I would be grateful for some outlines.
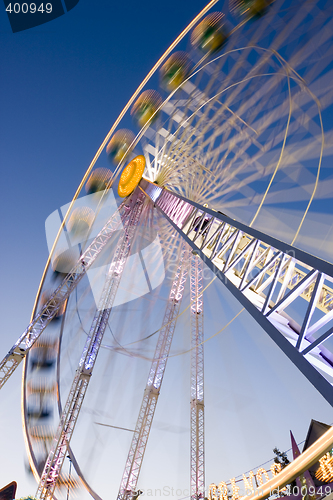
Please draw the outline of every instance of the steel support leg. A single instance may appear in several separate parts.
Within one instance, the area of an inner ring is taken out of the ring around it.
[[[333,265],[286,243],[230,218],[224,214],[200,205],[146,180],[141,180],[139,187],[152,201],[156,207],[234,296],[328,402],[333,406],[333,354],[324,344],[327,339],[333,335]],[[306,308],[299,308],[300,299],[307,301]],[[301,321],[298,319],[301,309]]]
[[[183,244],[178,267],[172,285],[161,329],[159,335],[155,352],[150,371],[133,437],[125,467],[117,499],[122,500],[132,499],[135,495],[140,471],[144,455],[163,378],[180,307],[188,271],[188,259],[189,253],[187,245]]]
[[[204,441],[204,347],[203,342],[204,338],[203,319],[203,266],[202,262],[198,256],[192,254],[190,278],[191,302],[191,404],[191,476],[190,480],[191,486],[191,500],[204,499],[205,486]]]
[[[134,193],[131,199],[131,205],[128,209],[128,213],[123,222],[124,229],[118,243],[106,280],[98,307],[86,342],[80,360],[59,424],[36,494],[37,499],[52,499],[56,485],[80,411],[88,386],[102,341],[125,264],[130,251],[131,245],[139,220],[143,204],[143,197]]]
[[[0,363],[0,389],[6,382],[48,325],[63,306],[64,303],[84,276],[86,272],[95,261],[115,231],[121,228],[121,222],[129,208],[130,201],[122,204],[118,211],[112,216],[83,254],[70,272],[66,276],[62,282],[52,294],[49,299],[37,313],[32,321],[7,354]]]

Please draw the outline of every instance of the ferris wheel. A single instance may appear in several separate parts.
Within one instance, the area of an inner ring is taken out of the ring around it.
[[[325,149],[331,138],[333,5],[327,0],[284,1],[247,0],[231,1],[218,12],[208,13],[216,0],[211,1],[164,54],[130,100],[104,140],[80,184],[72,202],[51,214],[46,225],[50,255],[37,296],[30,325],[0,364],[1,387],[24,358],[23,395],[23,421],[30,466],[39,484],[37,498],[61,498],[64,492],[85,487],[93,499],[103,498],[98,488],[101,475],[107,473],[99,466],[109,460],[116,467],[117,457],[111,458],[113,443],[100,428],[120,429],[119,446],[128,450],[119,481],[118,500],[137,498],[140,493],[140,476],[162,384],[169,362],[188,353],[189,403],[190,496],[193,500],[205,497],[204,350],[209,336],[204,334],[205,296],[220,281],[327,401],[333,404],[333,351],[328,341],[333,333],[333,269],[330,250],[314,244],[327,235],[314,233],[308,221],[312,205],[328,195],[323,169],[330,150]],[[177,323],[190,330],[187,348],[175,336]],[[316,451],[319,459],[332,444],[332,438]],[[105,151],[113,163],[113,172],[106,168]],[[71,464],[69,472],[61,472],[67,455]],[[112,408],[113,424],[104,423]],[[128,115],[132,115],[134,126],[128,131]]]

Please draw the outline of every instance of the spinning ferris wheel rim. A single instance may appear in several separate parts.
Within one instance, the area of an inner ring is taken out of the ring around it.
[[[36,313],[42,290],[45,281],[46,275],[51,263],[51,259],[53,254],[60,234],[70,215],[73,205],[80,194],[96,162],[102,153],[111,137],[124,116],[147,83],[153,75],[161,66],[165,60],[178,44],[207,12],[219,1],[217,0],[211,0],[186,27],[158,60],[151,70],[133,94],[119,115],[106,136],[87,169],[79,185],[69,206],[50,252],[39,284],[32,311],[30,321],[32,321]],[[22,375],[21,406],[23,433],[25,443],[25,447],[28,455],[29,463],[33,474],[37,482],[41,479],[36,467],[36,463],[27,429],[26,402],[25,390],[28,356],[23,360]]]
[[[210,97],[205,98],[203,103],[197,106],[193,112],[188,117],[184,118],[178,128],[171,136],[174,142],[178,131],[186,127],[186,123],[190,123],[198,112],[205,109],[211,103],[228,91],[248,82],[265,77],[274,79],[274,77],[284,78],[288,81],[289,105],[288,117],[286,117],[286,126],[278,160],[269,181],[265,192],[262,196],[258,207],[249,225],[252,226],[256,219],[264,203],[269,192],[276,174],[279,170],[280,164],[284,157],[284,152],[287,139],[289,139],[289,128],[293,104],[290,86],[290,82],[294,81],[301,91],[309,94],[310,98],[317,109],[320,125],[320,137],[317,138],[320,145],[320,149],[315,179],[307,201],[307,205],[295,233],[292,238],[291,244],[293,245],[299,234],[306,216],[309,210],[317,190],[323,156],[324,142],[325,137],[319,101],[302,78],[296,71],[277,51],[254,45],[250,45],[245,47],[237,47],[236,49],[226,50],[220,55],[216,57],[197,69],[186,78],[182,84],[170,93],[155,112],[155,115],[162,111],[179,89],[184,87],[198,74],[211,64],[229,56],[231,53],[241,53],[247,51],[256,50],[267,54],[276,59],[285,73],[281,75],[279,71],[270,73],[254,74],[238,81],[233,82],[228,86],[224,88]],[[151,123],[147,123],[140,131],[133,141],[132,146],[136,146],[144,136],[145,132],[149,127]],[[157,178],[157,183],[160,184],[158,177],[159,173],[155,171],[153,178],[150,173],[145,171],[144,178],[154,182]],[[245,124],[250,129],[257,134],[255,130],[238,115],[234,113],[237,118]],[[160,155],[158,150],[155,160]],[[160,146],[161,152],[165,146]],[[160,159],[157,163],[161,163]]]
[[[74,197],[72,203],[77,199],[86,180],[109,139],[122,118],[133,102],[148,80],[146,78],[143,83],[139,87],[130,100],[127,105],[119,116],[117,120],[104,140],[101,146],[95,156],[92,163],[88,168]],[[50,263],[50,259],[52,255],[52,251],[51,251],[48,262],[43,274],[42,280],[40,284],[35,303],[33,311],[33,315],[35,312],[37,307],[38,301],[43,285],[48,268]],[[163,61],[162,58],[166,59],[164,58],[172,51],[175,46],[175,41],[167,51],[158,62],[157,64],[161,65]],[[201,16],[216,2],[212,2],[198,15]],[[198,17],[185,29],[188,30],[198,21]],[[65,217],[64,224],[70,212],[72,205],[71,204]],[[137,136],[136,141],[137,143],[140,139],[139,135],[144,132],[141,130]],[[167,97],[165,101],[170,100],[175,91]],[[188,32],[187,30],[186,33],[182,32],[183,37]],[[157,69],[158,66],[155,65],[153,69]],[[25,384],[23,376],[23,386]],[[27,359],[24,362],[26,366]],[[179,36],[177,40],[179,41]]]
[[[87,169],[75,193],[71,203],[64,217],[64,220],[48,258],[42,277],[41,282],[44,280],[46,271],[50,263],[50,260],[56,244],[60,232],[68,218],[74,203],[83,189],[84,185],[96,162],[102,153],[109,140],[124,116],[139,94],[144,87],[153,75],[160,67],[167,57],[178,44],[187,34],[192,28],[219,0],[211,0],[206,6],[189,24],[163,54],[136,90],[125,106],[112,126]],[[32,318],[36,308],[36,301],[38,301],[40,292],[40,287],[39,287],[33,309]]]

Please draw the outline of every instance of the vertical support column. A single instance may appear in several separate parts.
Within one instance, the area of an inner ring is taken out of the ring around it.
[[[191,470],[191,500],[203,499],[205,490],[204,443],[204,349],[203,342],[204,338],[203,319],[203,265],[201,259],[195,254],[193,254],[191,260],[190,284],[191,306]]]
[[[179,312],[185,284],[187,280],[189,252],[187,244],[182,243],[181,253],[178,266],[173,281],[167,305],[158,339],[143,398],[124,471],[117,499],[120,500],[128,500],[137,498],[138,494],[136,491],[138,479],[153,419],[171,345]]]

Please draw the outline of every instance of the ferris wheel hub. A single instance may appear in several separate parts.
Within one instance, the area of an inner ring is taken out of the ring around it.
[[[145,167],[145,157],[142,155],[138,155],[126,166],[122,173],[119,181],[118,190],[118,195],[121,197],[127,197],[132,193],[139,183],[142,177]]]

